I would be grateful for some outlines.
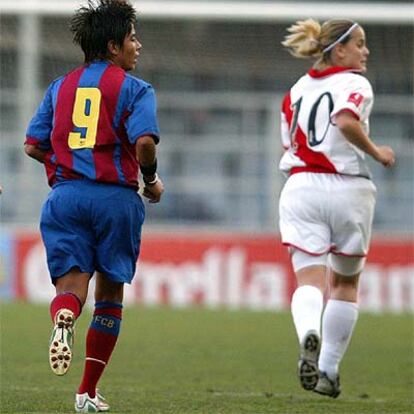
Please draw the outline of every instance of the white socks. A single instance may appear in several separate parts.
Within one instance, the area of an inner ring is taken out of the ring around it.
[[[291,306],[291,311],[294,323],[300,343],[302,343],[303,338],[309,330],[315,330],[320,336],[321,328],[321,318],[323,307],[323,293],[317,288],[310,285],[304,285],[296,289],[292,297]]]
[[[322,320],[322,332],[323,336],[321,350],[318,363],[320,371],[324,371],[333,380],[338,373],[339,365],[345,353],[351,338],[358,316],[358,306],[356,303],[332,299],[327,302]]]
[[[320,371],[324,371],[333,380],[338,373],[340,363],[348,347],[358,316],[358,307],[357,303],[331,299],[327,302],[322,319],[322,345],[318,365]],[[304,337],[309,330],[314,330],[321,336],[321,317],[323,309],[323,294],[318,288],[308,285],[297,288],[292,297],[291,306],[291,311],[293,318],[299,341],[301,344]]]

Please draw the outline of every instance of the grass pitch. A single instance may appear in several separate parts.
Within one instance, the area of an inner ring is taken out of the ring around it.
[[[263,413],[310,414],[353,414],[412,413],[414,409],[413,398],[413,315],[375,315],[361,314],[349,350],[343,361],[341,372],[342,394],[336,401],[301,389],[296,378],[296,369],[298,346],[290,314],[235,311],[214,311],[202,309],[179,310],[127,307],[124,311],[124,319],[118,346],[100,384],[100,388],[110,404],[112,413],[161,414],[259,414]],[[92,313],[86,309],[77,324],[74,362],[65,377],[55,377],[49,370],[47,352],[51,326],[47,306],[3,303],[1,307],[1,413],[73,413],[74,394],[79,383],[83,366],[85,333]]]

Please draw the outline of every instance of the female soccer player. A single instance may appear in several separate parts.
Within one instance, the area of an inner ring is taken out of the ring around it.
[[[289,247],[298,286],[292,297],[291,310],[300,345],[298,374],[302,388],[335,398],[340,394],[338,367],[349,343],[358,315],[357,294],[359,277],[363,268],[369,245],[376,195],[365,158],[365,153],[386,167],[391,167],[395,162],[393,150],[387,146],[378,146],[369,138],[368,121],[373,102],[373,93],[370,83],[362,75],[366,70],[369,53],[363,28],[358,23],[347,20],[330,20],[321,25],[312,18],[292,25],[282,43],[294,57],[315,59],[312,68],[294,84],[283,100],[281,121],[282,139],[285,152],[280,162],[280,169],[289,176],[281,193],[279,211],[282,242]],[[324,294],[327,290],[330,294],[323,312]],[[331,269],[329,282],[326,269]]]
[[[156,145],[159,140],[155,95],[151,85],[126,73],[135,68],[142,47],[135,34],[136,11],[124,0],[99,0],[79,9],[72,18],[71,25],[75,43],[80,45],[85,57],[83,65],[52,82],[28,128],[25,146],[26,153],[45,165],[51,190],[42,210],[40,225],[52,281],[56,288],[56,296],[51,303],[50,310],[54,326],[49,346],[49,360],[52,371],[57,375],[66,374],[72,359],[74,326],[85,302],[91,277],[96,273],[95,310],[86,340],[86,358],[83,377],[75,398],[76,412],[100,412],[109,410],[109,406],[97,391],[97,384],[109,360],[116,343],[122,319],[123,285],[132,281],[140,248],[141,232],[145,211],[138,189],[138,168],[140,168],[144,183],[143,195],[154,203],[159,202],[164,189],[157,173]]]

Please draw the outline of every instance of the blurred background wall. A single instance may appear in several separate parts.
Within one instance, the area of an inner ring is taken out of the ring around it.
[[[361,23],[366,31],[370,56],[367,76],[374,88],[376,98],[371,120],[371,136],[376,142],[390,145],[396,150],[397,162],[393,169],[387,170],[370,161],[378,193],[377,210],[374,225],[374,238],[384,236],[392,239],[411,240],[414,227],[413,145],[414,141],[413,68],[414,34],[412,2],[366,1],[348,1],[337,3],[330,1],[269,1],[207,2],[205,1],[135,1],[138,12],[137,32],[143,47],[135,74],[153,84],[157,92],[159,119],[162,137],[159,149],[159,170],[167,188],[161,204],[147,208],[146,233],[153,231],[191,233],[207,230],[224,231],[228,234],[278,234],[277,198],[285,178],[277,171],[281,150],[279,131],[279,110],[282,97],[296,79],[308,69],[311,62],[292,58],[280,44],[288,26],[298,19],[310,17],[323,21],[331,17],[350,17]],[[26,127],[47,86],[52,80],[80,64],[83,58],[81,51],[73,45],[68,26],[70,15],[83,2],[71,0],[0,0],[0,129],[1,143],[0,154],[1,212],[2,228],[14,234],[36,228],[42,203],[49,191],[42,166],[24,155],[23,148]],[[2,251],[6,262],[14,263],[10,257],[17,248],[12,242],[2,241]],[[406,244],[403,263],[413,263],[412,244]],[[412,296],[407,300],[414,309],[414,279],[410,279]],[[379,251],[390,251],[385,244]]]
[[[277,231],[277,197],[284,179],[278,171],[278,163],[281,153],[279,134],[279,111],[281,98],[297,78],[308,69],[310,62],[292,58],[280,44],[288,26],[304,12],[297,2],[280,2],[292,10],[292,16],[276,15],[243,16],[242,5],[248,5],[258,12],[261,2],[238,2],[228,16],[198,14],[197,1],[136,2],[139,20],[137,29],[143,48],[135,74],[153,84],[157,91],[162,142],[160,148],[160,171],[167,189],[163,203],[148,210],[147,225],[212,227],[239,230]],[[47,1],[1,0],[0,64],[1,74],[0,81],[1,95],[0,118],[1,149],[0,154],[2,195],[2,222],[15,225],[37,222],[41,205],[48,191],[43,168],[25,156],[22,149],[26,127],[48,84],[54,79],[82,62],[83,55],[73,44],[68,28],[68,19],[80,1]],[[377,96],[371,120],[371,136],[378,142],[390,144],[398,152],[395,169],[385,170],[371,162],[375,181],[379,189],[378,204],[374,227],[376,232],[407,233],[413,230],[413,147],[414,137],[413,114],[413,25],[402,10],[389,22],[380,13],[374,20],[376,7],[383,5],[385,12],[405,4],[349,1],[344,4],[365,27],[370,51],[368,77]],[[300,3],[314,11],[313,16],[325,20],[325,14],[341,13],[340,6],[329,1],[318,3],[308,1]],[[215,1],[206,3],[211,11],[223,4]],[[177,4],[185,4],[182,15],[175,15]],[[149,13],[144,12],[150,4],[160,7]],[[363,7],[371,7],[368,21]]]

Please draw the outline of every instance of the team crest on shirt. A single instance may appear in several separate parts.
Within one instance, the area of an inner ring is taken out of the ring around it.
[[[354,104],[357,108],[360,105],[364,97],[363,96],[363,95],[357,92],[354,92],[350,94],[348,98],[348,102],[350,102]]]

